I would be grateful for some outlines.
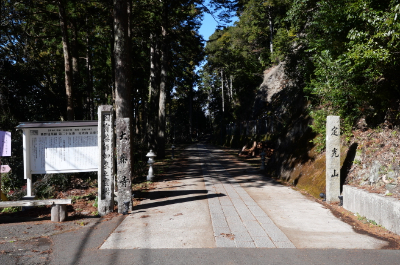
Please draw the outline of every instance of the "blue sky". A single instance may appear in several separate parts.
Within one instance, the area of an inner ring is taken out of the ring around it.
[[[209,38],[214,32],[218,24],[217,23],[211,15],[207,13],[205,13],[204,18],[202,22],[202,25],[199,30],[199,33],[203,36],[204,40],[208,40]]]
[[[210,14],[206,13],[205,12],[204,18],[202,22],[202,25],[199,30],[199,33],[203,36],[204,40],[208,40],[209,38],[214,32],[218,25],[218,24]],[[232,19],[234,21],[230,24],[233,25],[234,22],[237,21],[237,17],[236,17]]]
[[[204,40],[207,41],[209,38],[214,32],[218,24],[210,14],[206,13],[205,14],[202,23],[202,24],[199,30],[200,35],[202,35]],[[195,72],[199,71],[202,67],[204,65],[205,61],[203,61],[200,65],[196,67]]]
[[[199,30],[199,32],[203,37],[206,42],[209,38],[215,31],[218,25],[217,21],[209,14],[205,12],[204,17],[202,23],[202,25]],[[202,66],[205,62],[203,62],[200,66],[196,67],[196,70],[194,71],[198,71]],[[233,17],[233,22],[231,24],[233,25],[234,22],[237,21],[237,17],[235,17],[234,19]]]

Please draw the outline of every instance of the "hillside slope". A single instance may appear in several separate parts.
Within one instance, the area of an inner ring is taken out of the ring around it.
[[[280,178],[318,198],[320,193],[325,192],[325,152],[319,153],[312,142],[316,136],[309,126],[312,122],[307,110],[308,104],[300,87],[296,87],[295,82],[291,82],[285,73],[285,65],[282,63],[265,71],[264,79],[256,98],[254,108],[254,116],[268,116],[272,121],[275,129],[269,137],[269,145],[276,150],[268,161],[267,168],[267,174],[273,177]],[[342,135],[341,162],[341,184],[348,184],[369,190],[374,192],[385,193],[390,196],[400,197],[400,153],[399,149],[400,141],[398,130],[385,128],[371,129],[364,128],[353,131],[353,137],[347,138]]]

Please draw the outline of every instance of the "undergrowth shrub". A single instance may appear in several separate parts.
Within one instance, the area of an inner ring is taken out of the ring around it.
[[[8,173],[2,174],[1,179],[1,189],[4,194],[7,194],[11,192],[12,191],[20,190],[23,185],[23,184],[22,180],[15,175],[10,172]]]
[[[6,195],[8,200],[11,201],[15,201],[20,200],[25,196],[27,195],[26,188],[22,188],[24,189],[14,190],[11,191],[7,194]]]
[[[33,186],[34,192],[37,197],[42,198],[50,198],[54,197],[56,191],[61,191],[67,189],[69,183],[68,178],[66,174],[47,174],[41,179],[36,181]]]
[[[326,124],[327,116],[334,115],[325,109],[320,109],[318,110],[310,110],[310,115],[313,119],[313,123],[310,126],[317,135],[312,141],[316,148],[317,152],[321,152],[325,150],[326,142]],[[346,117],[340,116],[340,127],[341,135],[345,136],[348,142],[352,134],[352,130],[354,121],[354,117]]]

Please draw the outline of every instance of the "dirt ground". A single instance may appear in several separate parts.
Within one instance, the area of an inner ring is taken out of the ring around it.
[[[58,193],[56,197],[58,199],[63,199],[72,198],[73,204],[68,206],[67,204],[68,220],[78,220],[87,217],[94,217],[98,216],[97,209],[94,205],[97,191],[97,188],[90,188],[86,189],[73,189],[63,192]],[[23,210],[19,210],[15,212],[0,212],[0,223],[35,221],[45,221],[51,219],[51,205],[45,206],[40,206],[30,209],[22,211]]]

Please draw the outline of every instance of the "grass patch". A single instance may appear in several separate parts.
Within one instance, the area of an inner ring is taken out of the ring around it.
[[[369,225],[379,226],[379,227],[381,226],[377,224],[376,221],[367,219],[365,216],[362,216],[358,213],[354,214],[356,215],[358,220],[365,224],[371,224]]]
[[[4,208],[0,211],[3,213],[14,213],[20,211],[20,208],[22,207],[8,207]]]

